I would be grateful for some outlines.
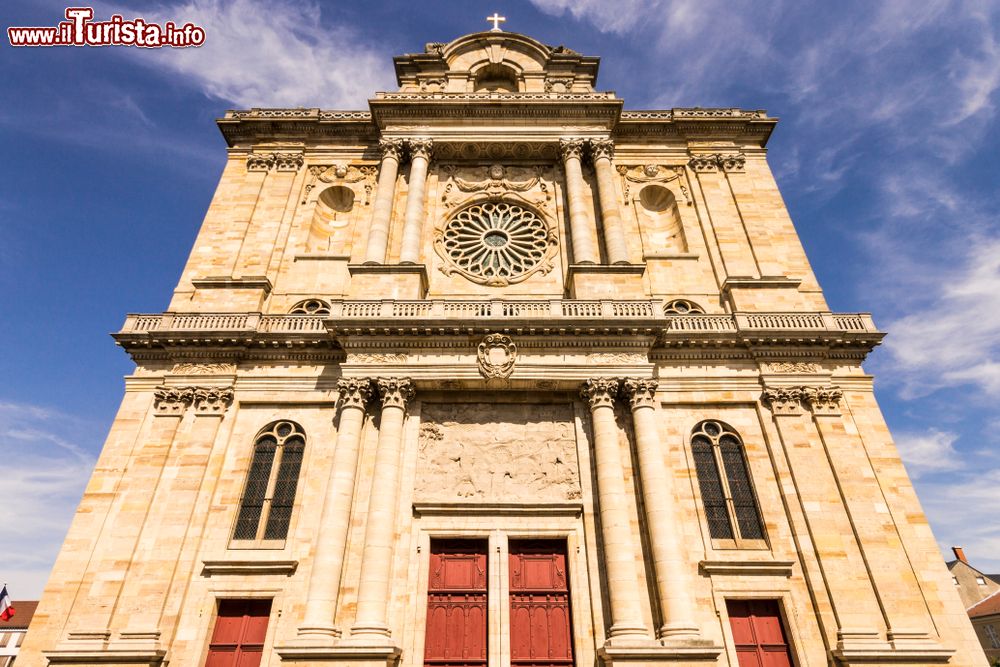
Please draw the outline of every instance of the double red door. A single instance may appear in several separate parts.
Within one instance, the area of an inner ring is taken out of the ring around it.
[[[205,667],[256,667],[260,665],[271,606],[271,600],[220,600],[218,613]]]
[[[441,541],[433,541],[431,547],[424,665],[428,667],[485,667],[487,663],[487,607],[488,603],[487,550],[485,541]],[[570,667],[573,662],[565,543],[553,541],[511,541],[509,560],[510,588],[510,647],[512,667]]]
[[[511,542],[509,555],[511,664],[515,667],[564,667],[573,663],[567,565],[564,542],[534,540]]]
[[[778,602],[774,600],[727,600],[727,608],[739,662],[739,667],[790,667],[792,663],[786,635],[781,618]]]

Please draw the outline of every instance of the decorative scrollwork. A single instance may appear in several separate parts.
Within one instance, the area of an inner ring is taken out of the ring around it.
[[[632,185],[641,186],[651,183],[665,184],[677,180],[676,188],[680,191],[680,198],[685,204],[690,206],[692,202],[687,188],[681,178],[683,174],[683,167],[667,167],[655,164],[647,164],[635,166],[620,165],[615,168],[621,176],[622,180],[623,203],[628,203],[630,198]]]
[[[457,272],[474,282],[494,286],[502,286],[522,281],[535,272],[547,273],[552,268],[551,259],[557,242],[555,235],[538,215],[528,208],[502,201],[477,203],[461,210],[436,234],[435,248],[446,264],[441,270],[447,275]]]
[[[517,348],[510,336],[497,333],[487,335],[479,345],[477,352],[478,365],[480,373],[485,379],[508,379],[512,373],[517,359]]]

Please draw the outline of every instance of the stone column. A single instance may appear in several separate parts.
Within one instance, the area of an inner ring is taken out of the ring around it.
[[[388,237],[395,194],[395,188],[403,146],[402,139],[382,139],[379,143],[379,149],[382,154],[376,193],[365,258],[365,264],[380,264],[385,262],[388,245]]]
[[[614,186],[614,170],[612,162],[614,150],[614,142],[610,139],[591,140],[591,153],[597,177],[598,191],[603,224],[605,248],[608,264],[628,264],[628,254],[622,220]]]
[[[699,628],[693,620],[693,602],[690,595],[679,525],[675,515],[673,485],[664,463],[664,450],[658,438],[654,404],[657,381],[644,379],[626,379],[623,385],[623,394],[628,399],[632,413],[640,477],[657,587],[662,614],[662,626],[657,630],[661,639],[699,639]]]
[[[580,395],[590,403],[594,437],[594,452],[603,543],[603,551],[606,568],[612,620],[609,636],[612,643],[646,642],[650,639],[649,630],[644,626],[640,602],[640,589],[621,456],[619,433],[614,414],[614,401],[619,389],[619,380],[612,378],[595,378],[584,382]]]
[[[428,138],[413,139],[408,142],[410,153],[410,171],[409,188],[405,213],[400,264],[416,264],[420,262],[420,250],[425,212],[425,188],[429,162],[432,150],[432,140]]]
[[[387,622],[387,610],[390,586],[400,471],[400,460],[406,404],[414,396],[414,387],[408,378],[379,378],[376,380],[382,407],[374,474],[368,508],[355,623],[351,630],[351,643],[386,645],[391,634]]]
[[[344,561],[361,439],[367,404],[372,393],[371,380],[363,377],[339,380],[340,415],[335,450],[320,523],[320,529],[309,584],[304,620],[297,633],[299,640],[326,642],[341,635],[334,623],[337,598]]]
[[[560,151],[565,172],[573,254],[573,264],[596,264],[600,258],[591,236],[594,225],[593,221],[587,210],[584,193],[586,185],[583,178],[581,160],[584,143],[583,139],[560,139]]]

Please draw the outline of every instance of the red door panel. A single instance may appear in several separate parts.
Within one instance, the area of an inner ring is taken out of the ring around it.
[[[485,667],[487,658],[487,578],[486,543],[482,541],[441,541],[433,541],[431,547],[426,638],[424,664],[430,666],[465,667]]]
[[[205,667],[259,667],[262,657],[262,653],[271,606],[271,600],[221,600]]]
[[[573,658],[567,570],[566,566],[565,543],[557,541],[512,541],[510,545],[509,567],[510,575],[511,659],[513,667],[553,667],[571,665]]]
[[[781,618],[778,602],[774,600],[727,600],[727,609],[740,667],[792,667],[792,662],[786,635]]]

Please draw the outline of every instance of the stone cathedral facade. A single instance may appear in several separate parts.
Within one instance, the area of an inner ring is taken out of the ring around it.
[[[169,306],[163,313],[129,315],[115,339],[135,361],[121,406],[28,633],[18,665],[527,667],[694,665],[986,665],[860,363],[883,337],[866,313],[830,313],[766,162],[765,145],[777,122],[763,111],[731,109],[624,110],[621,98],[595,89],[599,59],[494,29],[395,58],[399,91],[374,94],[367,111],[260,109],[228,112],[218,123],[229,148],[226,168]]]

